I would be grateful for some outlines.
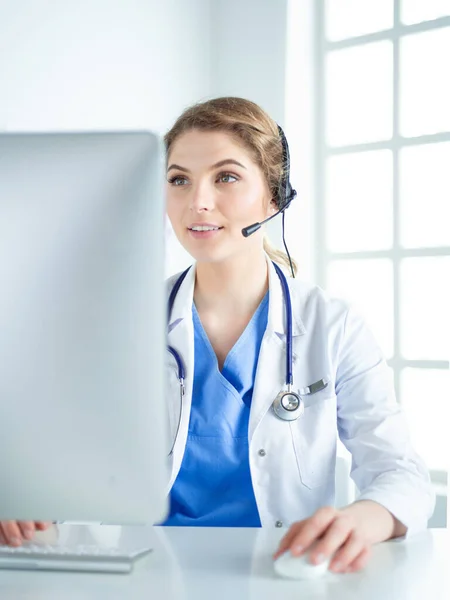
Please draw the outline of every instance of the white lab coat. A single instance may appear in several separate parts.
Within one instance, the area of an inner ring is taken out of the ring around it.
[[[395,398],[391,373],[371,333],[359,315],[343,301],[330,297],[321,288],[288,277],[293,309],[293,360],[294,390],[304,388],[326,377],[331,382],[324,390],[302,397],[305,403],[305,414],[294,422],[281,421],[270,408],[279,391],[285,388],[285,306],[281,286],[273,264],[269,261],[269,301],[268,324],[261,346],[249,419],[249,459],[252,483],[262,527],[281,527],[309,517],[321,506],[334,504],[337,435],[352,455],[351,476],[360,492],[357,499],[371,499],[383,505],[408,528],[408,535],[425,528],[434,508],[435,498],[426,467],[411,445],[404,415]],[[169,492],[179,472],[186,444],[192,395],[194,364],[194,333],[191,313],[195,278],[195,265],[188,273],[177,294],[169,324],[168,343],[178,351],[185,365],[186,377],[182,416],[170,466]],[[168,353],[167,388],[171,442],[175,439],[180,409],[180,391],[175,360]],[[177,279],[177,275],[168,280],[169,292]]]

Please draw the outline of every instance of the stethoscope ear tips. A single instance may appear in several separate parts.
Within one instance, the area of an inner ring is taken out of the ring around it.
[[[294,392],[283,390],[285,391],[280,391],[272,405],[274,413],[281,419],[287,421],[294,421],[304,414],[304,403],[298,394]]]

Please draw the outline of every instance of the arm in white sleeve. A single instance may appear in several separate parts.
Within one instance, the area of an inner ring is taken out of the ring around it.
[[[426,528],[427,522],[434,510],[435,498],[427,468],[412,446],[404,413],[396,399],[391,372],[373,336],[362,318],[351,308],[347,314],[343,337],[340,349],[336,381],[338,430],[340,438],[352,456],[351,476],[361,494],[356,500],[368,499],[378,502],[407,527],[407,536]]]

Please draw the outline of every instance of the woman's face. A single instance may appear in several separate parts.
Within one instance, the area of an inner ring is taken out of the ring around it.
[[[242,235],[242,228],[264,219],[277,209],[270,201],[270,192],[261,170],[253,160],[249,152],[230,135],[224,132],[191,130],[181,135],[173,144],[169,158],[167,173],[167,210],[173,229],[184,248],[199,262],[217,262],[253,250],[262,249],[262,230],[247,238]]]

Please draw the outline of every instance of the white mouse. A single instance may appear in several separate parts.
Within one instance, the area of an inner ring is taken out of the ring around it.
[[[297,579],[315,579],[324,575],[327,571],[330,563],[330,558],[319,564],[311,564],[308,551],[300,556],[293,556],[289,550],[288,550],[276,559],[274,563],[275,571],[279,576]]]

